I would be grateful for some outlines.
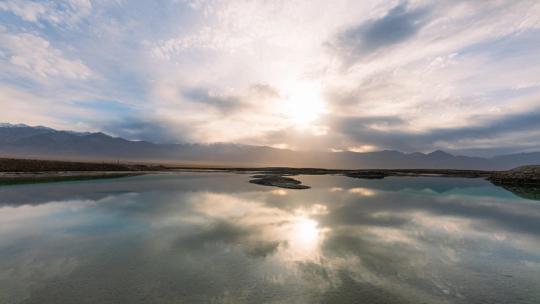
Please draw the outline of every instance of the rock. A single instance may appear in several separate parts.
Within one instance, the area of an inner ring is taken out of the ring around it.
[[[532,186],[536,186],[540,185],[540,165],[532,165],[530,166],[524,166],[516,168],[511,170],[493,173],[488,179],[492,182],[496,184],[505,185]]]
[[[354,178],[367,179],[382,179],[386,177],[392,175],[388,172],[375,170],[361,170],[363,171],[349,172],[345,173],[344,175],[348,177]]]
[[[304,189],[308,189],[311,187],[304,185],[302,185],[301,182],[295,179],[278,175],[254,175],[252,180],[248,182],[252,183],[265,186],[272,186],[289,189],[297,189],[299,190]]]

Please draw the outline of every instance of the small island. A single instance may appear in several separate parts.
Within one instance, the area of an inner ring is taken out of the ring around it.
[[[299,190],[304,189],[308,189],[311,187],[304,185],[302,185],[301,181],[288,177],[277,175],[254,175],[252,180],[248,181],[251,183],[266,186],[271,186],[289,189],[295,189]]]

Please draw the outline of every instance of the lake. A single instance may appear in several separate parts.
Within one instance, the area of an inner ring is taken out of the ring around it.
[[[308,190],[290,190],[249,184],[249,175],[226,173],[177,173],[102,180],[0,186],[0,303],[447,303],[540,303],[540,201],[525,199],[481,179],[426,177],[391,177],[380,180],[363,180],[337,176],[300,176],[296,178],[313,188]]]

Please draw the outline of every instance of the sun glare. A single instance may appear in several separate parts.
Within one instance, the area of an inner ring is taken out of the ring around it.
[[[294,228],[295,240],[300,243],[304,244],[310,244],[314,242],[318,239],[319,234],[319,230],[316,221],[306,218],[299,219]]]
[[[298,127],[308,127],[324,112],[325,108],[324,103],[320,95],[320,89],[318,85],[306,83],[301,83],[294,86],[289,93],[285,102],[283,111],[286,117]]]

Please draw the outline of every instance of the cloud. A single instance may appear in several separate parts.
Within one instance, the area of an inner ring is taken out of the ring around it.
[[[65,58],[63,52],[51,46],[50,42],[44,38],[31,33],[21,32],[9,32],[4,28],[0,27],[0,49],[3,54],[0,59],[8,62],[12,65],[16,66],[25,71],[25,76],[32,77],[35,75],[42,78],[53,77],[61,77],[73,79],[86,79],[92,76],[91,70],[84,64],[78,60],[72,60]]]
[[[97,122],[95,127],[109,134],[116,136],[133,140],[140,140],[155,143],[178,143],[187,142],[187,138],[183,137],[181,132],[178,132],[178,128],[166,123],[166,122],[156,120],[151,117],[137,117],[127,117],[120,121],[111,121]]]
[[[276,130],[286,119],[276,111],[275,103],[284,101],[281,94],[274,86],[263,83],[253,83],[241,88],[224,88],[218,85],[209,87],[204,84],[190,84],[188,81],[162,83],[156,92],[155,102],[152,106],[157,117],[167,125],[175,126],[173,130],[190,133],[183,135],[191,141],[204,143],[219,142],[247,143],[243,139],[257,137],[271,130]]]
[[[494,153],[501,148],[505,148],[504,142],[512,142],[507,136],[513,137],[517,134],[523,135],[530,134],[528,140],[532,140],[536,147],[540,147],[540,142],[534,139],[539,135],[535,131],[540,129],[540,108],[534,111],[497,117],[476,117],[475,121],[482,122],[475,125],[450,128],[435,128],[418,132],[408,131],[402,127],[407,123],[394,117],[368,117],[364,118],[354,117],[334,117],[331,126],[335,131],[343,134],[357,144],[365,144],[374,145],[382,149],[396,149],[409,152],[422,151],[429,151],[440,148],[451,149],[458,147],[465,148],[469,145],[473,147],[477,147],[488,144]]]
[[[46,1],[20,0],[6,0],[0,3],[0,10],[11,12],[25,21],[35,23],[44,22],[58,26],[73,26],[82,19],[90,14],[93,6],[89,0],[68,0]]]
[[[540,3],[534,0],[506,1],[356,1],[352,0],[238,1],[219,0],[151,1],[26,1],[6,0],[0,3],[0,87],[5,93],[0,99],[4,120],[80,130],[102,131],[129,138],[153,141],[232,142],[309,150],[356,150],[395,149],[411,151],[441,148],[465,151],[506,151],[514,147],[530,150],[540,145],[533,117],[526,117],[524,113],[535,113],[540,95],[540,67],[531,63],[539,61]],[[310,121],[298,126],[303,109]],[[312,111],[312,103],[320,103],[321,111]]]
[[[22,18],[23,20],[31,22],[37,22],[40,16],[45,15],[43,14],[47,11],[47,7],[42,3],[33,2],[11,1],[7,1],[0,3],[0,9],[5,11],[9,11],[18,16]]]
[[[63,90],[63,96],[59,97],[55,94],[51,94],[48,90],[39,85],[36,90],[31,85],[23,86],[0,84],[0,106],[2,110],[0,113],[0,121],[4,122],[17,123],[23,122],[30,125],[42,125],[63,130],[86,131],[92,131],[99,130],[91,127],[87,122],[98,117],[102,117],[99,112],[92,108],[81,108],[80,105],[69,102],[72,98],[82,98],[83,94],[69,90]]]
[[[237,109],[241,108],[243,104],[239,97],[237,96],[225,94],[220,94],[214,91],[208,89],[200,88],[192,88],[194,89],[189,89],[183,92],[183,96],[192,101],[200,103],[205,104],[218,109],[224,113],[229,113]]]
[[[252,84],[249,88],[249,94],[253,97],[251,98],[264,99],[269,99],[278,98],[282,97],[278,90],[270,85],[266,84],[256,83],[257,84]]]
[[[425,23],[426,9],[409,9],[406,1],[389,10],[385,15],[378,19],[368,21],[357,26],[352,27],[339,34],[337,40],[337,48],[344,52],[350,56],[366,55],[379,49],[385,47],[402,42],[415,35],[422,27]]]
[[[220,92],[208,88],[200,87],[189,88],[184,90],[182,95],[190,101],[210,106],[217,109],[223,113],[221,114],[231,114],[239,110],[249,110],[256,111],[253,107],[255,105],[259,105],[266,101],[271,101],[281,97],[279,92],[271,86],[266,84],[255,83],[251,85],[242,93],[232,92]]]

